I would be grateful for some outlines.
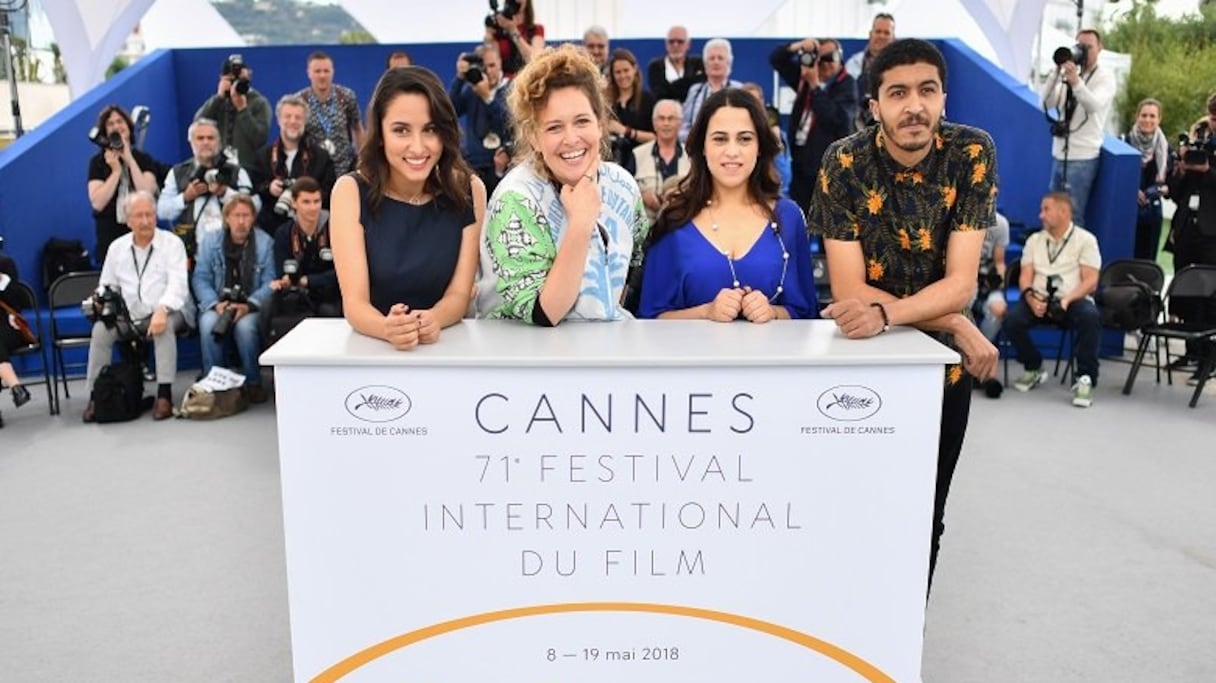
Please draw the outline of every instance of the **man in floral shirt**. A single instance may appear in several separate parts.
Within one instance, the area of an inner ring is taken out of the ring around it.
[[[309,116],[306,126],[306,134],[311,145],[324,150],[333,158],[336,176],[340,176],[353,169],[363,133],[359,108],[355,94],[351,89],[334,83],[334,65],[332,60],[325,52],[313,52],[308,59],[308,75],[311,85],[295,94],[308,104]]]
[[[965,313],[974,292],[985,227],[993,222],[996,186],[994,145],[984,130],[941,121],[946,99],[946,65],[940,52],[929,42],[912,39],[893,42],[873,60],[870,81],[870,107],[877,123],[835,143],[825,153],[811,203],[809,227],[824,237],[834,302],[823,311],[850,339],[868,338],[885,332],[891,325],[911,325],[931,333],[961,353],[963,365],[946,367],[930,560],[930,582],[935,565],[949,486],[961,449],[968,419],[972,383],[963,370],[982,380],[995,375],[998,352]]]

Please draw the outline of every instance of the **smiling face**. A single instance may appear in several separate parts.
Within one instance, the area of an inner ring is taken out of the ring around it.
[[[869,36],[868,49],[871,55],[875,55],[882,49],[894,41],[894,21],[885,17],[881,17],[874,20]]]
[[[706,164],[716,190],[735,188],[746,185],[756,166],[759,153],[759,145],[757,131],[748,110],[740,107],[724,106],[713,113],[707,124],[704,153]]]
[[[385,155],[389,167],[390,185],[404,181],[410,185],[422,186],[442,155],[443,143],[432,120],[429,103],[426,97],[418,93],[407,92],[396,95],[388,104],[381,124]]]
[[[303,192],[295,193],[293,199],[294,208],[297,214],[297,218],[302,225],[315,226],[319,219],[322,208],[322,199],[320,190],[315,192]]]
[[[537,113],[537,128],[532,146],[539,152],[543,161],[555,180],[567,185],[575,185],[582,176],[594,174],[597,167],[602,135],[601,125],[587,96],[581,89],[571,86],[552,90],[544,106]]]
[[[637,76],[637,69],[628,60],[622,59],[618,59],[613,62],[612,69],[612,76],[619,91],[623,94],[627,94],[632,93],[633,84]]]
[[[1152,134],[1158,129],[1160,121],[1160,115],[1159,108],[1154,104],[1146,104],[1140,107],[1137,117],[1137,127],[1141,133],[1148,134]]]
[[[284,104],[279,109],[277,118],[282,138],[287,141],[294,144],[299,142],[303,135],[307,118],[305,112],[305,108],[294,104]]]
[[[877,100],[871,100],[871,114],[880,122],[889,153],[898,161],[906,166],[915,165],[928,154],[934,135],[938,129],[945,104],[945,95],[938,69],[931,64],[920,62],[914,64],[895,66],[881,74]]]

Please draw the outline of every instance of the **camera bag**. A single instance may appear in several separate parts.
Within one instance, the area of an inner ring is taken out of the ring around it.
[[[50,285],[59,277],[71,272],[92,271],[93,267],[87,250],[80,240],[52,237],[45,243],[42,256],[43,286],[49,289]]]
[[[1129,279],[1105,287],[1097,297],[1103,326],[1126,330],[1138,330],[1157,321],[1160,310],[1160,302],[1152,288],[1148,284],[1129,277]]]
[[[249,405],[248,400],[241,387],[217,391],[210,391],[193,386],[184,395],[178,414],[178,418],[205,420],[216,419],[236,414],[244,411]]]
[[[94,420],[99,423],[122,422],[139,418],[145,406],[142,372],[138,361],[124,358],[122,361],[104,366],[95,381],[90,399],[94,406]]]

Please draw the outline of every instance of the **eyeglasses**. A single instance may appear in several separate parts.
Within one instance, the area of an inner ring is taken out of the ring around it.
[[[683,44],[687,42],[687,40],[682,38],[668,38],[666,42],[669,44]]]
[[[818,59],[819,62],[833,63],[837,60],[834,53],[827,53],[829,54],[819,56]]]

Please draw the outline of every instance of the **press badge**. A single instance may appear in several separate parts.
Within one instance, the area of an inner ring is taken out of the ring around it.
[[[491,150],[497,150],[501,145],[501,140],[499,135],[491,131],[492,132],[487,133],[482,142],[484,148]]]
[[[1192,194],[1188,201],[1188,208],[1193,211],[1199,211],[1199,194]]]

